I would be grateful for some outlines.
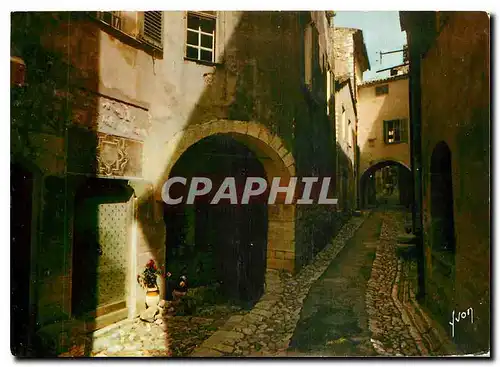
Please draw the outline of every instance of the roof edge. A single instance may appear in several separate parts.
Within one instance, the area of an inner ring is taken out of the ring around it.
[[[409,74],[407,73],[403,73],[405,74],[401,74],[381,79],[378,79],[366,81],[359,84],[358,83],[358,88],[361,87],[369,86],[381,83],[385,83],[409,78]]]

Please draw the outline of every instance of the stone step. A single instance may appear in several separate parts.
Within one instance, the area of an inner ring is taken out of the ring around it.
[[[409,259],[415,256],[416,254],[416,245],[412,244],[401,243],[397,243],[396,246],[396,254],[400,257],[404,258],[405,259]]]
[[[411,250],[416,248],[416,246],[415,244],[401,243],[397,243],[396,246],[397,249],[404,250]]]

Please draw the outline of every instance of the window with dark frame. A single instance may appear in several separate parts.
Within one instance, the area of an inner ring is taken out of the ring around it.
[[[394,144],[406,142],[408,141],[407,134],[407,119],[396,119],[394,120],[384,120],[384,140],[386,144]]]
[[[340,135],[345,142],[346,136],[346,131],[345,133],[346,127],[346,110],[344,106],[345,105],[342,105],[341,110],[341,121],[340,126],[339,136],[340,138]]]
[[[187,12],[187,26],[186,49],[186,58],[193,60],[214,63],[215,61],[216,24],[216,12]]]
[[[315,26],[312,26],[312,57],[311,72],[312,82],[311,91],[318,91],[321,81],[322,80],[318,80],[320,73],[319,71],[320,59],[319,41],[318,43],[319,34]]]
[[[333,88],[332,88],[334,81],[333,74],[330,69],[328,65],[327,67],[326,78],[326,112],[329,117],[330,115],[330,111],[331,105],[334,99],[332,95]]]
[[[311,91],[313,82],[313,24],[308,24],[304,30],[304,83]]]
[[[384,95],[389,93],[389,88],[388,84],[383,84],[385,85],[376,86],[375,89],[375,95],[377,96]]]
[[[348,132],[347,139],[347,143],[349,148],[352,148],[352,141],[353,137],[351,124],[351,120],[349,118],[347,128]]]

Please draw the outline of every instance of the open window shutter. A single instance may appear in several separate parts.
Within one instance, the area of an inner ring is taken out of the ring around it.
[[[160,11],[145,11],[144,14],[143,30],[142,35],[143,40],[152,45],[158,48],[162,49],[163,29],[163,13]]]
[[[408,120],[406,119],[401,119],[400,122],[401,138],[401,142],[408,142]]]

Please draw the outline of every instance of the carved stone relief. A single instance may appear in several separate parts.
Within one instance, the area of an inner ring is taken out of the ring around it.
[[[134,139],[142,140],[148,137],[151,126],[151,117],[148,111],[116,101],[101,97],[100,100],[98,112],[97,125],[98,131],[105,133],[122,136]]]
[[[99,133],[98,138],[97,157],[97,173],[106,176],[127,176],[142,177],[142,143],[137,141],[130,140],[126,138]]]
[[[74,128],[69,131],[68,138],[69,138],[68,147],[68,172],[79,174],[85,174],[122,177],[142,177],[143,142],[114,135],[111,135],[80,128]]]
[[[137,140],[143,140],[148,137],[151,127],[151,118],[149,111],[135,106],[91,93],[80,90],[76,92],[72,108],[72,120],[74,124],[84,127],[89,130],[102,132],[108,134],[125,137]]]

